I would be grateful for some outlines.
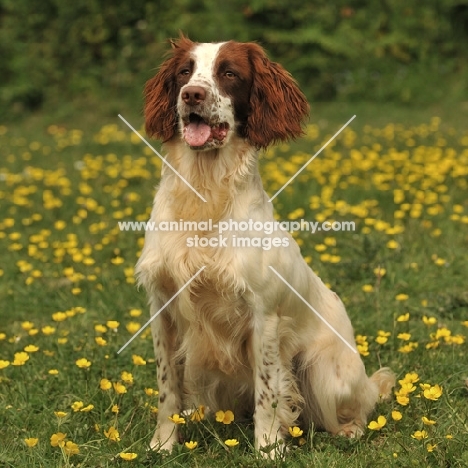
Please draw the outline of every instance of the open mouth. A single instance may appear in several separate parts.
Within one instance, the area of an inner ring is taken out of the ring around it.
[[[228,133],[229,129],[229,124],[224,122],[219,124],[214,125],[209,123],[201,116],[195,113],[190,113],[187,120],[184,119],[183,138],[190,147],[196,149],[200,149],[209,146],[218,146],[222,144]]]

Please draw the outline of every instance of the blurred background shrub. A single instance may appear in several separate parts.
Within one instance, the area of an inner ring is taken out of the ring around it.
[[[113,96],[131,96],[140,100],[143,85],[159,65],[167,48],[167,38],[177,37],[181,30],[195,41],[219,41],[232,39],[240,41],[258,41],[274,60],[281,62],[297,79],[310,99],[316,101],[391,101],[415,104],[434,102],[443,99],[457,101],[468,99],[468,0],[340,0],[332,2],[325,0],[261,0],[199,1],[191,0],[114,2],[110,0],[77,0],[70,2],[55,0],[0,0],[0,110],[4,116],[39,108],[45,103],[59,103],[65,100],[97,100]]]

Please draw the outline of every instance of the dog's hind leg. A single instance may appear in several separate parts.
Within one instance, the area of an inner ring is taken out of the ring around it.
[[[320,353],[314,357],[305,355],[301,357],[299,376],[300,383],[306,402],[303,415],[306,424],[314,423],[316,427],[324,429],[333,434],[338,434],[353,438],[360,437],[364,432],[368,418],[379,398],[385,396],[394,384],[395,379],[393,374],[390,370],[385,368],[378,371],[370,378],[366,375],[364,365],[358,354],[354,354],[350,349],[344,348],[338,353],[336,344],[327,348],[322,349]]]

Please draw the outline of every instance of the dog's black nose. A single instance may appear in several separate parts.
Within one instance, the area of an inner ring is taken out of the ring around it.
[[[206,99],[206,93],[205,89],[199,86],[188,86],[183,90],[182,95],[182,99],[187,105],[191,106],[198,105]]]

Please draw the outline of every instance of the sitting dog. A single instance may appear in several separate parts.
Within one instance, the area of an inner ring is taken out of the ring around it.
[[[260,46],[254,43],[196,43],[182,36],[173,43],[169,56],[145,88],[145,118],[147,134],[161,140],[167,153],[151,216],[153,223],[190,221],[198,230],[154,230],[146,232],[145,243],[136,270],[139,281],[148,292],[151,314],[156,314],[152,327],[160,399],[157,428],[151,443],[151,448],[171,450],[178,439],[176,427],[169,417],[202,404],[214,411],[232,409],[238,418],[247,414],[254,419],[256,448],[265,451],[270,447],[278,447],[291,426],[312,424],[333,434],[357,437],[363,433],[369,415],[381,395],[388,395],[395,379],[389,368],[380,369],[369,378],[356,348],[352,326],[340,298],[325,286],[304,261],[297,245],[288,232],[277,229],[268,234],[253,228],[253,223],[270,223],[274,221],[272,205],[263,189],[257,165],[258,151],[272,144],[300,136],[308,111],[307,101],[294,80],[281,66],[269,60]],[[205,228],[209,219],[215,227],[224,222],[235,227],[244,221],[243,238],[252,241],[238,246],[238,232],[226,232],[222,240],[217,231]]]

